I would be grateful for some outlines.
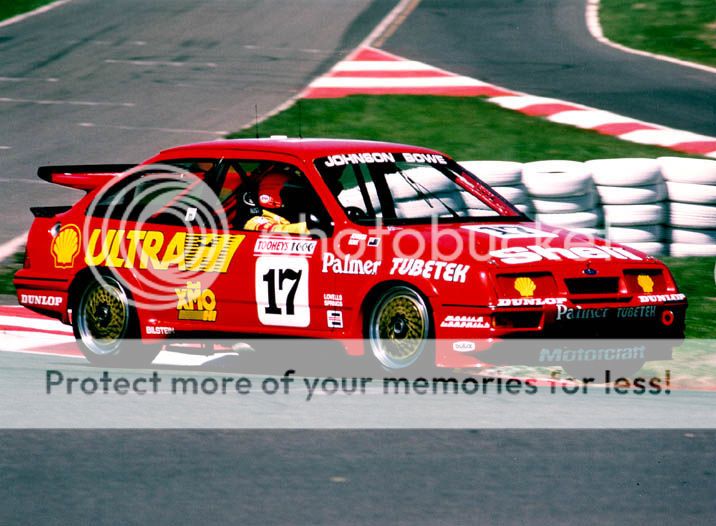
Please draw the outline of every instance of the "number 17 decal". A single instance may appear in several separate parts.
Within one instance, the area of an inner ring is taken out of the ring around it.
[[[262,256],[256,260],[256,299],[259,321],[265,325],[307,327],[310,323],[310,314],[308,288],[308,260],[300,257],[272,256]]]

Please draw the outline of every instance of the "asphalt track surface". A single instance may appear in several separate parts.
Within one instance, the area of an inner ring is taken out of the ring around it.
[[[673,431],[653,432],[601,431],[412,431],[263,431],[241,432],[203,431],[80,431],[8,432],[0,434],[2,457],[0,464],[0,521],[4,524],[540,524],[713,524],[716,457],[713,446],[714,433]]]
[[[536,95],[561,99],[678,129],[716,136],[716,75],[684,66],[624,53],[596,41],[586,29],[584,0],[422,0],[408,18],[386,42],[383,49],[414,60],[418,60],[510,89]]]
[[[0,524],[57,523],[194,523],[211,521],[271,524],[430,523],[435,524],[516,523],[526,524],[643,522],[714,523],[716,486],[716,433],[709,431],[406,431],[0,431]],[[216,12],[227,13],[229,2],[77,2],[0,31],[0,76],[28,79],[0,82],[1,97],[36,101],[3,103],[0,136],[10,149],[0,150],[4,192],[0,197],[3,214],[2,239],[19,232],[29,224],[20,211],[27,201],[63,202],[64,197],[33,181],[38,163],[134,161],[162,146],[213,137],[202,133],[145,129],[153,127],[213,131],[233,129],[251,119],[254,102],[267,109],[284,101],[366,35],[391,5],[362,3],[322,2],[314,10],[298,9],[295,2],[255,2],[240,25]],[[581,86],[570,87],[563,75],[576,60],[558,60],[561,46],[500,65],[506,44],[491,43],[491,59],[478,59],[480,29],[522,27],[527,39],[530,31],[515,4],[500,2],[505,11],[474,16],[463,10],[467,2],[423,2],[388,44],[389,50],[510,87],[612,109],[617,108],[573,96],[579,93],[630,109],[642,98],[645,86],[623,77],[621,89],[589,85],[587,74]],[[668,122],[666,108],[658,106],[649,119],[689,130],[714,133],[703,121],[714,122],[713,113],[688,112],[681,122]],[[40,100],[132,103],[136,106],[41,104]],[[605,49],[605,63],[636,60]],[[569,35],[568,21],[552,21],[550,31]],[[106,60],[177,62],[185,65],[140,65]],[[206,65],[231,62],[230,71]],[[688,98],[692,90],[674,80]],[[298,49],[320,49],[323,53],[301,53]],[[679,101],[678,89],[665,98]]]
[[[257,106],[259,114],[269,112],[302,90],[316,76],[324,72],[356,46],[395,5],[394,0],[310,1],[272,0],[207,0],[200,2],[190,0],[122,1],[73,0],[69,4],[0,29],[0,204],[0,244],[22,233],[32,222],[29,206],[71,204],[82,194],[40,181],[35,174],[39,164],[136,163],[169,146],[218,138],[253,121]]]

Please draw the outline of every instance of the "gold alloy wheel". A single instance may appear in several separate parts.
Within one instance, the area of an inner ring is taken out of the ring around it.
[[[371,313],[368,329],[368,335],[372,352],[377,360],[387,369],[398,369],[407,367],[415,363],[420,357],[424,349],[429,331],[429,316],[427,307],[422,297],[412,289],[401,286],[389,290],[374,307]]]
[[[96,356],[107,356],[117,352],[122,339],[126,336],[129,324],[129,308],[126,294],[120,284],[111,277],[102,277],[103,283],[93,281],[85,290],[79,302],[76,317],[78,335],[87,350]]]

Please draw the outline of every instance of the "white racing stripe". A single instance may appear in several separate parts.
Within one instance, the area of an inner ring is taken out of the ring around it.
[[[572,125],[576,127],[589,129],[608,124],[631,123],[640,122],[631,118],[606,111],[600,110],[574,110],[560,112],[547,117],[547,120],[558,123]]]
[[[132,130],[139,131],[143,130],[152,131],[157,131],[169,133],[187,133],[198,134],[217,135],[222,136],[227,135],[230,131],[220,130],[207,130],[185,129],[169,128],[149,127],[145,127],[122,125],[105,125],[86,122],[77,123],[77,125],[81,127],[92,128],[96,127],[125,130]]]
[[[427,77],[383,78],[349,77],[322,77],[311,83],[310,88],[380,88],[401,87],[399,88],[438,87],[486,86],[486,83],[468,77],[458,76],[453,77]]]
[[[714,138],[686,131],[665,129],[658,130],[639,130],[623,134],[619,136],[621,139],[642,144],[647,144],[667,146],[683,143],[691,142],[710,141],[714,141]]]
[[[539,104],[566,104],[580,108],[581,106],[573,103],[551,98],[527,95],[521,95],[519,96],[503,96],[490,98],[489,101],[508,109],[520,109]]]
[[[113,64],[123,64],[141,66],[164,66],[173,67],[196,66],[202,66],[212,68],[218,67],[218,64],[211,62],[191,62],[169,61],[141,60],[110,59],[109,59],[105,59],[104,63]]]
[[[67,344],[75,341],[73,336],[68,336],[48,334],[26,331],[2,331],[2,340],[0,343],[0,350],[4,352],[32,352],[35,354],[52,355],[56,356],[61,353],[49,351],[48,347]]]
[[[67,3],[71,0],[56,0],[56,1],[44,6],[38,8],[26,13],[20,14],[0,22],[0,27],[8,26],[22,21],[36,15],[49,11]]]
[[[69,335],[73,334],[72,328],[57,320],[45,317],[31,318],[16,316],[0,315],[0,326],[7,327],[13,327],[35,329],[49,331],[53,331],[65,333]]]
[[[0,261],[1,261],[15,254],[27,241],[28,232],[26,232],[8,241],[0,246]],[[17,184],[14,181],[13,184]]]
[[[16,83],[21,82],[47,82],[51,83],[58,82],[60,79],[52,77],[50,78],[45,78],[23,77],[0,77],[0,82],[12,82]]]
[[[87,106],[111,106],[130,107],[134,107],[135,103],[125,102],[114,102],[92,101],[60,100],[46,100],[24,99],[4,97],[0,97],[0,102],[11,103],[26,103],[44,105],[64,105]]]
[[[365,71],[436,71],[436,68],[427,64],[421,62],[408,60],[399,60],[391,61],[387,60],[375,61],[342,61],[332,68],[331,72],[344,71],[354,71],[358,72]]]
[[[647,57],[676,64],[683,66],[701,70],[710,73],[716,73],[716,68],[668,56],[635,49],[616,43],[605,37],[599,19],[599,14],[600,0],[587,0],[585,16],[587,28],[592,36],[601,43],[618,50],[628,53]]]

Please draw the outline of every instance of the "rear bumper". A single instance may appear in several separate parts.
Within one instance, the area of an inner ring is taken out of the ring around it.
[[[23,269],[17,272],[13,281],[17,291],[18,302],[23,306],[34,311],[60,320],[64,323],[69,324],[68,306],[68,296],[71,280],[35,275]]]

